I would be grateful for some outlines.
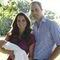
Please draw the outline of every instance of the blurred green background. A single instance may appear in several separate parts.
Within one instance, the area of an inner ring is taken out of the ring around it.
[[[30,3],[32,0],[31,1],[27,0],[7,0],[3,1],[5,0],[0,0],[0,36],[5,36],[10,29],[11,27],[12,22],[15,18],[16,15],[21,11],[26,12],[24,13],[28,13],[27,14],[31,19],[31,24],[35,23],[34,22],[34,19],[32,17],[30,13]],[[47,17],[53,20],[55,19],[58,23],[59,24],[60,24],[59,21],[60,23],[59,18],[60,20],[60,16],[58,16],[53,12],[48,10],[44,10],[44,14],[46,18]]]

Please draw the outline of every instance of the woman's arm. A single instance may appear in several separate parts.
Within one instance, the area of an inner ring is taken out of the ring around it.
[[[0,48],[3,48],[1,47],[7,43],[8,42],[4,40],[0,40]]]
[[[3,47],[1,47],[7,43],[8,42],[4,40],[0,40],[0,50],[2,53],[9,54],[12,59],[13,60],[14,60],[15,56],[14,55],[14,51],[11,49],[6,49]]]
[[[33,60],[34,50],[34,44],[32,44],[29,49],[29,60]]]
[[[6,53],[9,54],[10,58],[13,60],[14,60],[15,57],[14,52],[12,49],[8,49],[2,48],[2,53]]]

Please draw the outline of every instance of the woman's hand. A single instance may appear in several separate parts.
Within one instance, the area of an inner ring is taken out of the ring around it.
[[[10,58],[13,60],[14,60],[15,57],[14,52],[12,49],[8,49],[2,48],[2,52],[8,54],[9,54]]]
[[[6,51],[9,55],[12,60],[16,59],[15,58],[14,51],[12,50],[6,50]]]
[[[9,54],[11,59],[14,60],[15,57],[14,52],[12,49],[6,49],[2,47],[3,45],[7,43],[8,42],[4,40],[0,40],[0,51],[3,53]]]
[[[33,60],[33,58],[31,57],[29,57],[29,60]]]
[[[3,45],[7,43],[5,40],[0,40],[0,47],[1,49]]]
[[[15,59],[14,51],[10,51],[9,54],[10,54],[10,58],[13,60]]]

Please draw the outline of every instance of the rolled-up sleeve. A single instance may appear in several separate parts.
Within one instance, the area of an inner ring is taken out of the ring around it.
[[[56,22],[52,21],[51,24],[51,29],[50,27],[51,32],[50,30],[52,37],[52,38],[56,44],[56,45],[60,45],[60,28],[58,24]]]

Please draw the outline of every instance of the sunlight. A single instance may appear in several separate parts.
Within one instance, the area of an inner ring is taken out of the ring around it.
[[[8,54],[4,54],[0,52],[0,60],[7,60],[8,56]]]
[[[54,59],[56,60],[60,60],[60,54]]]
[[[33,0],[36,1],[40,1],[42,4],[43,9],[46,9],[54,12],[58,14],[59,16],[60,14],[60,7],[59,9],[60,4],[60,0]]]
[[[7,5],[7,2],[10,0],[4,0],[4,3],[2,4]]]

